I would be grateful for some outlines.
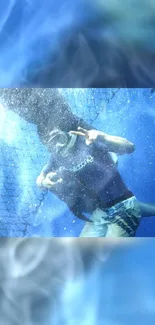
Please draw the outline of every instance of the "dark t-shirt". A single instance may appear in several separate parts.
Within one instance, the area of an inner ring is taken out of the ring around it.
[[[62,174],[67,175],[66,182],[66,192],[70,182],[74,184],[74,180],[76,185],[72,185],[68,192],[72,192],[72,196],[76,195],[77,196],[81,193],[82,189],[86,188],[85,199],[89,200],[89,195],[100,201],[104,205],[114,201],[125,195],[129,192],[122,179],[116,165],[111,157],[110,152],[109,154],[108,149],[104,143],[97,141],[90,145],[86,145],[84,137],[78,137],[74,146],[75,147],[68,152],[67,156],[55,155],[55,157],[51,156],[47,165],[43,169],[44,173],[47,173],[51,171],[55,171]]]

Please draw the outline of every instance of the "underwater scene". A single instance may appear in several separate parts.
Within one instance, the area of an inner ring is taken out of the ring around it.
[[[32,236],[53,237],[155,237],[155,198],[154,194],[155,182],[155,96],[154,89],[146,88],[129,89],[123,88],[68,88],[64,89],[42,88],[0,88],[0,95],[0,200],[0,237],[28,237]]]

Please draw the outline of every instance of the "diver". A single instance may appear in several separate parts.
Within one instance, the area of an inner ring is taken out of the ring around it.
[[[134,144],[122,137],[112,136],[97,130],[86,130],[79,127],[77,131],[64,132],[60,130],[55,130],[50,133],[50,137],[47,144],[48,150],[52,153],[48,162],[41,172],[37,179],[37,185],[44,188],[48,188],[51,192],[55,194],[68,205],[69,209],[78,217],[86,221],[86,223],[79,237],[134,237],[142,216],[150,216],[155,215],[155,204],[139,203],[135,196],[126,186],[117,168],[117,160],[114,161],[112,153],[120,155],[133,153],[135,149]]]

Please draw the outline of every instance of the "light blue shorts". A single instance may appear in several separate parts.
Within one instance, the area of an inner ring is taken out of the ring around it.
[[[130,198],[117,204],[112,207],[105,209],[96,209],[93,213],[91,217],[92,223],[86,223],[79,237],[134,237],[138,226],[140,222],[141,216],[140,208],[137,200],[135,196]]]

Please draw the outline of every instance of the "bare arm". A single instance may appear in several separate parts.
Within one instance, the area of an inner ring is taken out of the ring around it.
[[[86,144],[88,145],[92,143],[94,141],[99,140],[103,142],[108,148],[109,152],[113,152],[121,155],[126,154],[132,153],[135,149],[135,147],[133,143],[124,138],[116,136],[109,135],[101,131],[95,130],[87,130],[82,128],[78,128],[78,131],[70,131],[71,134],[75,134],[80,136],[84,136],[86,139]]]
[[[104,142],[104,143],[108,148],[109,151],[114,152],[121,155],[125,154],[129,154],[135,151],[135,146],[133,143],[122,137],[109,135],[105,133],[99,131],[97,139]]]

